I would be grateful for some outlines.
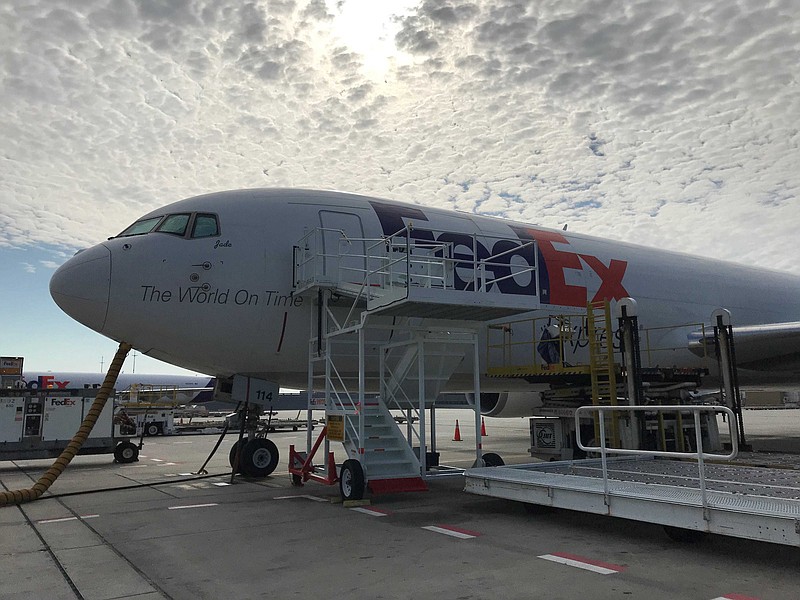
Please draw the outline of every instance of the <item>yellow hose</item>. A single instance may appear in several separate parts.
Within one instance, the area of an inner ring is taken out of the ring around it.
[[[38,499],[52,484],[65,469],[81,448],[96,423],[115,384],[123,363],[132,346],[124,342],[121,343],[91,407],[77,432],[65,449],[52,465],[31,488],[18,490],[0,492],[0,506],[11,504],[20,504]]]

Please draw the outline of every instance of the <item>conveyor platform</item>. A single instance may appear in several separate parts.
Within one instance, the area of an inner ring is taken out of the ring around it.
[[[604,483],[601,459],[556,462],[470,469],[465,472],[465,492],[560,508],[660,524],[666,526],[796,546],[800,546],[800,475],[793,470],[705,464],[706,506],[704,506],[696,462],[625,456],[607,459],[608,484]]]

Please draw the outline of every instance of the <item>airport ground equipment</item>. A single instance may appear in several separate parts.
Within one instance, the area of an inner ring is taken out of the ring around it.
[[[566,460],[586,457],[575,441],[579,432],[585,440],[599,440],[599,423],[596,416],[586,414],[578,421],[574,419],[578,407],[590,404],[594,406],[690,404],[719,401],[717,397],[731,397],[729,392],[702,397],[699,390],[713,360],[710,340],[697,350],[701,365],[696,368],[672,368],[657,365],[673,348],[659,346],[656,341],[666,333],[699,334],[706,340],[704,324],[694,323],[646,329],[639,326],[635,299],[623,298],[617,303],[618,327],[613,329],[609,302],[591,302],[584,314],[538,315],[491,323],[487,337],[488,374],[499,379],[522,380],[532,384],[541,384],[540,405],[532,410],[530,424],[531,456],[546,460]],[[622,411],[609,417],[606,423],[609,447],[659,450],[691,450],[695,424],[680,413]],[[703,413],[701,427],[709,451],[721,450],[716,420]],[[644,339],[644,349],[640,344],[640,337]]]
[[[103,410],[109,397],[113,393],[113,388],[125,358],[132,346],[125,342],[121,342],[113,360],[112,360],[102,385],[97,392],[95,399],[80,425],[78,430],[50,468],[41,476],[31,488],[19,490],[5,491],[0,494],[0,506],[6,504],[18,504],[38,499],[51,486],[81,449],[86,440],[91,433],[96,422]],[[119,450],[119,456],[115,455],[115,459],[136,460],[136,447],[128,442],[123,442],[114,450]],[[16,422],[16,405],[14,409]]]
[[[709,459],[726,460],[737,454],[736,420],[731,409],[720,406],[601,407],[591,406],[580,410],[597,412],[604,421],[608,412],[651,411],[690,413],[695,425],[695,451],[643,451],[608,448],[604,434],[598,445],[587,446],[578,440],[584,451],[601,456],[593,459],[474,469],[465,472],[465,492],[540,505],[660,524],[673,539],[688,541],[706,532],[800,547],[800,504],[794,472],[782,469],[759,468],[707,463]],[[699,416],[705,412],[725,413],[733,442],[731,452],[724,455],[704,452]],[[609,454],[621,455],[612,459]]]
[[[429,424],[426,414],[462,362],[473,363],[471,406],[474,410],[476,462],[481,465],[479,331],[486,321],[539,308],[539,293],[521,295],[491,293],[492,288],[515,277],[527,278],[537,286],[536,265],[509,266],[506,255],[520,250],[519,240],[491,240],[498,253],[482,258],[477,251],[479,240],[492,235],[469,236],[473,252],[469,260],[455,252],[455,243],[434,241],[434,233],[409,224],[395,234],[377,239],[365,239],[343,222],[329,222],[334,226],[311,229],[294,248],[295,294],[304,294],[315,303],[309,345],[308,390],[325,389],[326,433],[314,441],[309,427],[305,452],[290,451],[290,471],[296,484],[312,479],[328,483],[339,482],[343,499],[358,499],[368,490],[373,493],[426,490],[425,479],[433,475],[430,463],[436,462],[434,416]],[[330,441],[343,443],[349,458],[336,474],[329,448]],[[406,432],[397,426],[391,411],[406,413]],[[322,447],[322,465],[313,465],[313,455]],[[524,243],[536,258],[536,241]]]
[[[59,456],[88,414],[96,398],[98,389],[54,389],[40,390],[18,389],[14,390],[0,390],[0,460],[14,460],[52,458]],[[125,433],[125,423],[115,415],[112,403],[106,403],[99,415],[95,424],[78,453],[82,455],[114,453],[117,462],[133,462],[138,454],[138,448],[130,449],[129,437],[135,435],[135,430]]]
[[[170,435],[175,434],[175,410],[182,400],[179,394],[182,390],[178,386],[166,385],[132,384],[127,391],[120,395],[117,404],[122,409],[135,421],[137,428],[137,436],[141,433],[147,436]]]

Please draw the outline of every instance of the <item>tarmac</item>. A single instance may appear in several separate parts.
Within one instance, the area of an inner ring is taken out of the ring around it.
[[[277,471],[265,480],[231,478],[227,452],[236,438],[230,434],[207,466],[208,476],[195,475],[216,441],[216,436],[192,435],[146,438],[138,463],[115,465],[110,455],[77,457],[44,498],[24,505],[0,507],[0,598],[96,599],[297,598],[323,597],[472,599],[477,598],[609,599],[613,598],[680,599],[797,599],[800,595],[800,549],[714,535],[694,545],[672,542],[657,525],[563,511],[530,514],[523,503],[464,494],[461,475],[430,480],[428,492],[371,497],[365,506],[342,506],[337,488],[314,483],[293,487],[285,465],[289,444],[305,447],[306,432],[279,431],[270,435],[282,454]],[[745,411],[745,432],[755,452],[740,454],[742,464],[760,463],[792,472],[800,489],[800,410]],[[441,463],[468,468],[474,460],[472,416],[457,410],[437,412]],[[527,419],[486,419],[485,451],[498,452],[508,463],[530,462]],[[53,461],[0,461],[0,486],[5,489],[28,488]],[[456,417],[460,420],[461,443],[451,440]],[[335,447],[337,462],[345,456]]]

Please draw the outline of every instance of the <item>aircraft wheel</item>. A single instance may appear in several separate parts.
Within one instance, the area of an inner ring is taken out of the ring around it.
[[[159,433],[159,428],[157,424],[155,423],[149,423],[146,427],[146,435],[151,436],[157,436]]]
[[[683,543],[696,543],[702,541],[706,536],[706,532],[702,531],[670,526],[662,526],[667,536],[673,541]]]
[[[237,440],[232,446],[229,453],[229,464],[233,470],[236,459],[237,448],[240,442]],[[242,468],[243,458],[244,452],[242,451],[240,456],[239,463],[239,467],[236,472],[242,472]],[[244,449],[244,447],[249,440],[246,438],[241,439],[242,449]]]
[[[254,438],[246,443],[242,451],[240,459],[240,471],[245,475],[256,478],[262,478],[271,474],[277,466],[279,459],[279,454],[276,446],[272,441],[265,438]]]
[[[341,468],[339,485],[341,496],[343,500],[359,500],[363,498],[365,491],[365,477],[363,469],[359,461],[351,459],[345,461]]]
[[[499,454],[495,454],[494,452],[487,452],[481,455],[481,460],[483,463],[483,465],[478,465],[477,459],[472,466],[473,469],[478,466],[489,467],[501,467],[505,465],[505,461],[501,458]]]
[[[138,447],[130,442],[125,441],[119,443],[115,448],[114,453],[115,461],[124,464],[138,461],[138,457],[139,451]]]

